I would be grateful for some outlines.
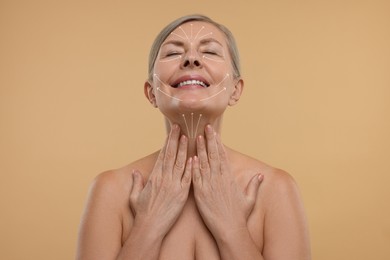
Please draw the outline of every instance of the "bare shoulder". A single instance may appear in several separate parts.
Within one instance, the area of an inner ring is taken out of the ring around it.
[[[281,169],[272,166],[266,163],[254,158],[244,154],[238,152],[228,148],[229,154],[229,158],[232,163],[233,167],[233,171],[238,173],[240,179],[249,179],[256,174],[261,174],[264,176],[264,180],[261,186],[262,186],[263,191],[272,190],[274,194],[276,190],[281,193],[297,192],[297,185],[293,177],[287,172]]]
[[[257,204],[257,208],[264,212],[264,219],[260,222],[265,224],[263,234],[265,244],[263,251],[263,255],[265,259],[303,259],[307,260],[311,259],[310,252],[310,248],[309,235],[305,212],[297,183],[291,175],[285,171],[271,166],[265,163],[245,155],[230,150],[231,157],[237,171],[241,173],[240,179],[249,181],[252,175],[260,173],[264,175],[264,179],[259,188]]]
[[[124,212],[123,211],[128,209],[128,202],[129,196],[132,186],[133,179],[132,174],[135,169],[143,173],[145,179],[153,166],[156,154],[154,153],[131,163],[125,166],[115,169],[105,171],[96,176],[91,183],[86,210],[92,209],[96,211],[100,209],[100,211],[93,215],[100,216],[105,215],[108,211],[112,215],[116,215],[119,220]]]
[[[92,182],[91,189],[99,191],[103,196],[106,195],[111,197],[114,199],[124,198],[122,193],[127,193],[131,189],[132,183],[132,174],[134,170],[138,170],[146,177],[151,170],[154,164],[157,154],[158,153],[154,153],[149,155],[128,164],[122,167],[115,169],[108,170],[97,175]],[[117,194],[120,197],[116,197]],[[125,196],[126,200],[128,198]]]
[[[132,173],[135,168],[142,172],[146,172],[152,163],[155,156],[156,155],[152,154],[120,168],[106,171],[96,176],[92,182],[90,188],[86,205],[80,226],[78,244],[77,259],[113,259],[119,251],[123,238],[123,232],[124,220],[131,221],[131,218],[124,218],[124,216],[130,216],[128,202],[130,192],[132,185]]]
[[[96,176],[91,183],[86,207],[85,216],[89,220],[103,216],[107,214],[114,216],[118,219],[120,219],[124,209],[128,209],[128,204],[129,194],[132,187],[132,174],[134,170],[138,170],[142,172],[147,172],[155,156],[156,155],[152,154],[120,168],[109,170],[101,173]]]

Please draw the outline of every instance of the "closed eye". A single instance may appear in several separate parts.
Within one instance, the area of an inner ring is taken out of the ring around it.
[[[203,51],[203,54],[216,55],[217,55],[219,54],[214,51]]]
[[[171,53],[167,53],[166,56],[167,57],[176,56],[177,55],[181,55],[181,53],[179,52],[169,52]]]

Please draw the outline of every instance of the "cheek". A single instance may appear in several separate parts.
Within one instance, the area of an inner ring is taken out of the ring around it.
[[[162,83],[162,85],[166,84],[168,77],[169,74],[166,67],[165,69],[164,66],[155,66],[153,72],[153,81],[154,81],[158,84],[155,86],[160,86]]]
[[[231,62],[226,60],[221,60],[206,58],[204,58],[202,59],[203,63],[204,67],[205,67],[214,75],[222,75],[222,77],[226,75],[226,74],[233,75],[233,68]]]
[[[153,73],[158,75],[162,77],[167,77],[180,67],[180,59],[176,58],[173,58],[169,60],[156,60]]]
[[[154,75],[156,75],[160,77],[166,74],[166,70],[168,69],[164,68],[164,66],[157,66],[159,65],[155,66],[153,71]]]

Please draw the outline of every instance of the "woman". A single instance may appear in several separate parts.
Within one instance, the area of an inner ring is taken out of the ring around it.
[[[144,87],[145,95],[151,104],[162,112],[165,118],[168,136],[161,150],[121,168],[100,174],[93,183],[80,229],[77,259],[230,259],[262,259],[299,260],[310,259],[310,248],[304,212],[298,190],[290,175],[222,145],[220,134],[222,118],[226,108],[237,103],[241,95],[244,84],[240,74],[238,55],[234,39],[228,29],[204,16],[194,15],[180,18],[167,26],[157,37],[151,49],[149,60],[149,77]]]

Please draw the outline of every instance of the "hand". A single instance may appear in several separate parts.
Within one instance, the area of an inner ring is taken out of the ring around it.
[[[235,177],[231,171],[227,158],[226,152],[219,138],[209,124],[205,130],[206,141],[202,136],[197,137],[197,151],[198,157],[194,157],[192,172],[195,200],[200,213],[205,223],[214,236],[220,234],[228,229],[231,230],[246,228],[247,219],[254,206],[259,186],[262,180],[263,176],[259,174],[254,175],[243,192],[235,181]]]
[[[186,160],[188,140],[184,135],[179,138],[180,134],[180,129],[178,125],[173,125],[165,146],[161,150],[152,172],[145,186],[143,182],[142,176],[138,171],[134,171],[133,176],[133,185],[130,194],[130,204],[135,217],[134,225],[151,227],[161,235],[165,235],[170,229],[180,214],[188,197],[189,190],[191,182],[191,175],[192,159]]]

